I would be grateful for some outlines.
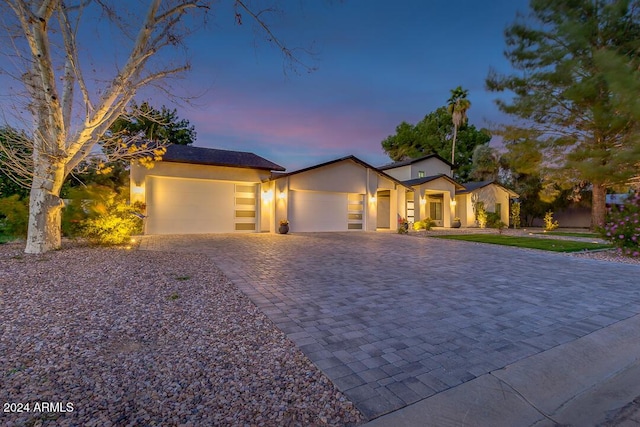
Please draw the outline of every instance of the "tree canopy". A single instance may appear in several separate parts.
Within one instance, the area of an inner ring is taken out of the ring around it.
[[[176,109],[171,110],[163,105],[160,110],[156,109],[145,101],[139,107],[135,101],[124,111],[126,112],[118,117],[109,129],[108,134],[112,135],[131,136],[138,136],[145,140],[156,141],[164,144],[166,143],[182,145],[187,145],[191,144],[195,141],[196,137],[195,127],[191,125],[188,120],[179,118]]]
[[[500,131],[508,142],[533,144],[544,157],[543,162],[552,180],[576,183],[587,181],[591,184],[593,194],[592,213],[592,226],[598,226],[604,223],[606,190],[637,176],[640,162],[639,133],[640,118],[636,89],[631,97],[629,90],[640,87],[640,2],[636,0],[577,0],[565,1],[531,0],[529,15],[521,17],[506,30],[506,55],[516,72],[504,76],[492,71],[487,78],[487,89],[498,92],[511,92],[510,100],[498,100],[498,107],[516,120],[515,124],[506,126]]]
[[[126,110],[113,124],[106,133],[108,143],[104,149],[108,150],[114,139],[119,141],[118,146],[127,145],[122,140],[137,142],[142,141],[149,142],[156,147],[168,144],[189,145],[195,142],[196,134],[195,127],[190,124],[189,120],[179,118],[176,108],[172,110],[163,105],[159,111],[147,101],[139,105],[134,101]],[[128,189],[129,169],[129,161],[122,159],[104,162],[101,155],[95,163],[88,159],[80,163],[77,171],[70,174],[61,193],[66,194],[69,187],[75,187],[80,185],[95,184],[108,187],[118,192],[124,188]]]
[[[387,137],[382,143],[382,147],[392,160],[399,161],[404,159],[415,158],[434,153],[439,155],[445,159],[450,159],[452,150],[451,137],[454,127],[452,117],[447,108],[443,106],[428,114],[419,122],[414,125],[403,122],[396,127],[396,133]],[[472,158],[474,149],[479,145],[487,145],[491,139],[491,134],[485,129],[478,130],[474,125],[462,124],[458,130],[455,156],[456,162],[455,178],[463,182],[469,180],[472,166]]]
[[[121,157],[145,157],[158,155],[157,147],[144,144],[133,145],[116,137],[107,144],[104,136],[141,89],[186,71],[190,68],[189,57],[186,53],[186,38],[204,24],[207,14],[215,3],[208,0],[152,0],[130,3],[111,0],[92,1],[76,0],[4,0],[0,5],[9,48],[4,53],[9,58],[13,71],[9,74],[23,84],[23,107],[14,109],[31,125],[29,132],[33,163],[30,195],[28,232],[25,253],[43,253],[61,246],[60,230],[62,202],[60,192],[67,176],[92,154],[96,145],[100,143],[104,153]],[[244,0],[234,0],[236,22],[241,25],[243,15],[249,16],[267,40],[278,48],[289,62],[303,65],[272,31],[265,20],[274,9],[269,6],[255,6]],[[96,38],[87,37],[89,28],[110,39],[99,52],[102,58],[113,58],[113,67],[95,66],[91,53],[95,51]],[[101,20],[100,26],[94,25],[97,15]]]

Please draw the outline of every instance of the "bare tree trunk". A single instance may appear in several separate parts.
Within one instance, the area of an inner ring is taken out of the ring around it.
[[[457,137],[457,133],[458,127],[455,123],[454,126],[454,131],[452,143],[452,152],[451,161],[452,165],[455,165],[455,159],[454,161],[455,152],[455,148]]]
[[[606,208],[606,187],[604,184],[600,184],[592,183],[592,200],[591,223],[591,228],[594,229],[597,227],[601,227],[605,224]]]
[[[64,202],[58,197],[64,180],[64,163],[54,163],[41,158],[36,164],[30,196],[28,232],[25,253],[41,254],[51,250],[61,248],[61,212]]]

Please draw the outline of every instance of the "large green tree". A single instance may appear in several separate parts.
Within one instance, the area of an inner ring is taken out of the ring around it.
[[[500,153],[494,148],[487,145],[477,145],[473,152],[472,159],[471,178],[481,181],[490,180],[498,180],[500,169]]]
[[[452,151],[451,136],[453,132],[453,126],[452,117],[445,105],[428,114],[419,122],[414,125],[404,122],[396,127],[396,133],[387,137],[382,143],[382,147],[392,160],[397,161],[411,158],[415,158],[434,153],[439,155],[445,159],[450,159]],[[487,129],[478,129],[473,125],[469,125],[465,123],[459,128],[457,138],[457,149],[455,154],[456,164],[455,177],[462,182],[469,180],[472,164],[473,150],[479,145],[488,144],[491,139],[491,135]]]
[[[139,105],[135,102],[115,121],[109,129],[109,134],[119,136],[120,138],[133,137],[140,137],[145,140],[157,141],[168,144],[188,145],[193,143],[196,138],[195,126],[190,125],[189,120],[179,118],[176,109],[170,109],[163,105],[160,110],[156,109],[146,101]]]
[[[507,45],[506,56],[516,71],[512,74],[502,75],[492,71],[487,79],[488,90],[510,92],[510,99],[498,101],[499,108],[515,119],[515,123],[502,128],[506,140],[523,140],[536,145],[537,150],[544,155],[543,163],[548,170],[557,172],[552,177],[557,180],[588,181],[592,189],[592,226],[602,225],[606,214],[605,197],[607,189],[625,182],[637,174],[640,155],[638,146],[639,118],[637,107],[637,91],[629,98],[629,87],[621,82],[631,82],[638,88],[640,57],[640,2],[636,0],[530,0],[530,14],[519,18],[505,32]]]

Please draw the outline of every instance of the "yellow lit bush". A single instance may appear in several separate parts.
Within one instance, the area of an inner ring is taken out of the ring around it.
[[[140,211],[139,207],[129,205],[125,195],[120,195],[107,187],[97,186],[90,186],[74,195],[75,197],[69,205],[70,209],[67,213],[71,232],[77,231],[79,235],[86,238],[93,243],[103,245],[116,245],[128,243],[132,235],[142,233],[142,220],[134,214]]]
[[[418,231],[423,230],[431,230],[432,227],[436,225],[436,222],[429,217],[428,217],[423,220],[415,222],[413,228],[414,226],[414,230]]]
[[[547,231],[552,231],[559,227],[559,222],[554,220],[552,211],[547,211],[544,218],[544,230]]]

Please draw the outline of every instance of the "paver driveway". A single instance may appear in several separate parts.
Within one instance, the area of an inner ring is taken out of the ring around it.
[[[356,405],[369,419],[417,401],[529,356],[573,340],[618,321],[640,313],[640,267],[579,258],[566,255],[463,242],[419,238],[383,233],[312,233],[285,235],[260,234],[189,236],[146,236],[140,248],[149,250],[192,251],[209,254],[213,262],[259,306]]]

